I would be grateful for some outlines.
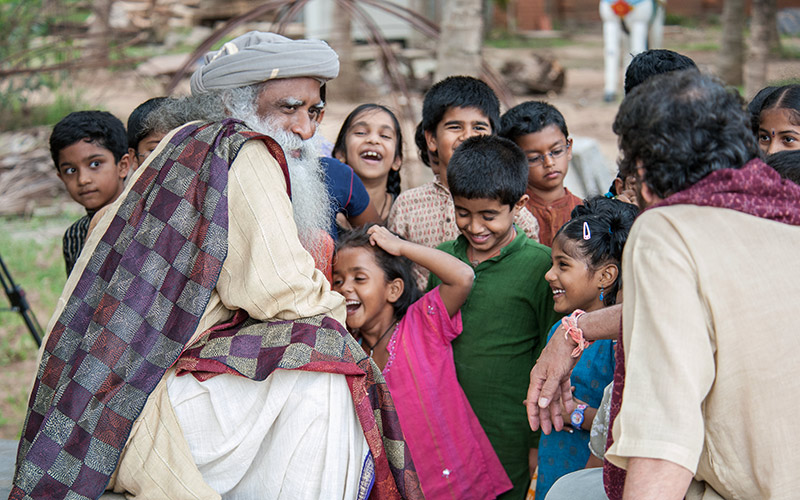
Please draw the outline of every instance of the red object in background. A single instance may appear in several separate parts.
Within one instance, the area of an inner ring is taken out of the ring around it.
[[[612,4],[611,7],[615,14],[619,17],[624,17],[634,9],[629,3],[624,0],[618,0]]]

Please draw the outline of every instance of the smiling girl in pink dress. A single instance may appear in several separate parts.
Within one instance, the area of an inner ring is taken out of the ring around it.
[[[462,331],[460,308],[470,292],[474,276],[470,266],[443,252],[400,239],[383,227],[373,226],[346,233],[339,241],[333,269],[333,288],[344,296],[347,304],[347,327],[361,338],[362,347],[382,370],[396,406],[399,419],[426,498],[491,499],[511,488],[511,484],[457,381],[451,343]],[[421,297],[411,273],[411,260],[441,277],[442,284]]]

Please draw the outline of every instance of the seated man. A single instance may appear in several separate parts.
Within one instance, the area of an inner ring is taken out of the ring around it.
[[[11,498],[97,498],[106,487],[139,498],[367,498],[421,498],[420,487],[381,374],[344,328],[344,299],[332,291],[311,258],[319,231],[327,228],[329,206],[312,140],[323,111],[323,83],[338,73],[338,57],[325,43],[251,31],[210,54],[192,78],[193,97],[177,101],[158,114],[180,122],[197,119],[169,133],[138,170],[90,236],[51,321],[19,451]]]

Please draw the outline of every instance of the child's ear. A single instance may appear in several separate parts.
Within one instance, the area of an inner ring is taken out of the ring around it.
[[[613,183],[615,192],[618,194],[616,195],[622,194],[625,189],[625,181],[619,176],[614,179]]]
[[[614,283],[617,279],[619,275],[619,267],[615,264],[607,264],[598,270],[599,275],[599,279],[598,286],[605,288],[610,288]]]
[[[514,215],[518,215],[521,210],[526,206],[527,202],[529,199],[529,195],[525,194],[523,194],[523,195],[515,204],[512,210],[515,212]]]
[[[387,301],[391,303],[395,303],[402,296],[404,289],[405,285],[404,281],[400,278],[396,278],[389,283],[388,286]]]
[[[345,152],[338,150],[333,152],[333,156],[334,158],[343,163],[347,163],[346,160],[346,152]]]
[[[438,151],[438,145],[435,132],[430,131],[426,130],[424,132],[426,142],[429,152],[434,152],[434,153]]]
[[[567,161],[570,161],[572,158],[573,143],[573,139],[568,137],[567,142],[568,147],[567,154]]]
[[[119,162],[117,162],[117,167],[119,171],[119,177],[124,180],[127,177],[130,170],[131,166],[132,157],[130,153],[125,153],[121,158]]]
[[[402,164],[402,158],[398,156],[396,156],[391,166],[391,170],[399,171]]]

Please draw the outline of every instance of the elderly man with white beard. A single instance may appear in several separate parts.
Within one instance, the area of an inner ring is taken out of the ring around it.
[[[323,41],[289,40],[274,34],[251,32],[206,55],[205,63],[192,77],[192,95],[157,111],[164,123],[187,123],[170,132],[129,181],[127,189],[100,220],[69,279],[50,324],[19,448],[12,498],[96,498],[106,489],[144,499],[225,498],[422,498],[418,480],[381,373],[344,328],[344,299],[332,291],[309,253],[319,256],[319,235],[327,228],[330,205],[322,179],[313,138],[324,110],[324,83],[338,74],[338,57]]]

